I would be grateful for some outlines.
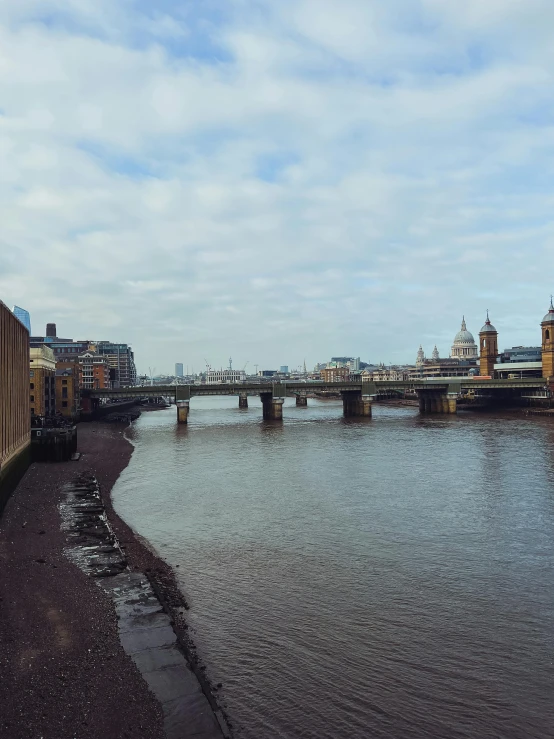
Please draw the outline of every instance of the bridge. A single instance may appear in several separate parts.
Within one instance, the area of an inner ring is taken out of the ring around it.
[[[245,382],[224,384],[160,385],[88,390],[82,390],[83,406],[92,412],[102,398],[117,399],[160,397],[175,398],[178,423],[187,423],[190,409],[190,399],[197,396],[230,395],[239,397],[239,407],[248,408],[248,396],[259,395],[262,403],[263,418],[267,420],[282,420],[285,397],[296,397],[297,406],[306,406],[308,393],[327,393],[340,394],[343,401],[343,412],[345,417],[371,417],[373,398],[396,391],[414,391],[418,394],[420,413],[457,413],[457,401],[470,391],[477,391],[481,394],[492,399],[517,399],[529,395],[545,394],[550,395],[554,389],[545,378],[512,379],[502,380],[477,377],[428,378],[400,381],[370,381],[364,380],[333,382],[311,381],[261,382]]]

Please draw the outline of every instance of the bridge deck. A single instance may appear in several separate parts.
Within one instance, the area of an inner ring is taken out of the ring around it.
[[[400,390],[432,391],[458,393],[464,390],[517,390],[544,389],[547,384],[546,378],[512,379],[506,380],[453,377],[399,381],[377,381],[373,382],[359,381],[328,382],[316,381],[311,382],[289,381],[278,383],[255,383],[249,382],[222,384],[182,385],[158,385],[84,391],[83,394],[93,398],[102,398],[164,396],[172,396],[179,400],[197,396],[224,395],[238,395],[245,392],[252,395],[270,393],[280,398],[288,394],[312,392],[331,392],[338,393],[351,392],[366,395],[378,395],[379,391]]]

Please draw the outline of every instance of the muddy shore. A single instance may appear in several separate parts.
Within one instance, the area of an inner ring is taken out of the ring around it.
[[[0,737],[7,739],[39,738],[50,739],[142,737],[156,739],[164,737],[162,709],[135,665],[121,645],[116,614],[112,600],[95,582],[64,555],[67,539],[60,526],[59,506],[62,500],[62,488],[83,473],[98,479],[107,516],[131,570],[144,573],[172,621],[179,645],[197,676],[213,709],[217,710],[215,695],[218,690],[208,684],[193,645],[188,640],[184,612],[187,607],[169,566],[155,555],[116,514],[112,506],[110,492],[119,475],[129,462],[134,447],[124,438],[124,426],[117,424],[88,423],[79,425],[79,450],[83,455],[78,463],[33,463],[8,502],[0,523]]]

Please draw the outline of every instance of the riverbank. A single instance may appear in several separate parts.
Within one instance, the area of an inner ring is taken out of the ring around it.
[[[123,426],[92,423],[79,425],[79,447],[82,457],[78,463],[32,464],[10,500],[0,521],[0,669],[2,673],[0,684],[0,737],[15,739],[41,736],[45,739],[144,737],[155,739],[165,737],[163,710],[132,660],[122,649],[113,599],[64,555],[68,543],[67,532],[62,530],[59,508],[64,496],[63,490],[79,476],[90,475],[98,481],[109,523],[131,571],[144,573],[170,616],[179,645],[202,682],[203,669],[194,655],[194,647],[187,640],[183,612],[187,607],[168,565],[157,557],[113,511],[110,492],[119,475],[129,462],[133,447],[123,436]],[[214,711],[218,708],[209,685],[204,679],[203,689]]]

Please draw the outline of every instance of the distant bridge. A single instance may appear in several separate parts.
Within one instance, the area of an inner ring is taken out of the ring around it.
[[[176,399],[178,423],[187,423],[191,398],[198,396],[229,395],[239,396],[239,407],[248,408],[248,395],[259,395],[262,403],[264,420],[281,420],[284,400],[287,396],[296,396],[297,406],[307,406],[307,395],[313,393],[326,393],[341,394],[343,402],[343,410],[346,417],[371,417],[372,398],[393,391],[415,391],[419,398],[420,413],[457,413],[457,400],[470,390],[477,391],[491,398],[506,399],[523,397],[525,393],[539,393],[545,391],[550,394],[553,389],[545,378],[511,379],[505,380],[461,377],[457,378],[425,378],[403,381],[368,381],[364,380],[331,382],[316,381],[310,382],[293,381],[256,383],[246,382],[223,384],[162,385],[142,386],[112,389],[82,390],[83,400],[91,412],[102,398],[120,399],[125,398],[170,397]]]

